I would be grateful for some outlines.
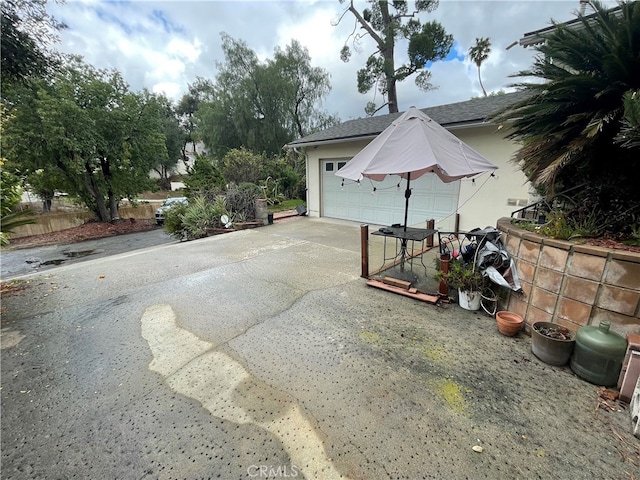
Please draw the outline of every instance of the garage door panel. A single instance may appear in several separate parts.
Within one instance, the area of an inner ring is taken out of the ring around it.
[[[407,181],[396,176],[387,176],[383,182],[374,182],[366,179],[359,185],[348,181],[342,186],[342,179],[336,176],[337,161],[324,160],[322,166],[322,216],[349,220],[380,225],[387,225],[403,222],[405,205],[404,190]],[[432,218],[441,219],[456,211],[459,189],[459,182],[443,183],[434,175],[428,174],[411,181],[412,193],[409,203],[408,225],[423,225],[426,220]],[[327,169],[326,162],[334,162],[333,169]]]

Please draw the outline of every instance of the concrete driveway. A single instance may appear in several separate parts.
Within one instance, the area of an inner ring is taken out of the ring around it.
[[[528,337],[507,338],[498,334],[492,317],[464,311],[453,305],[438,307],[367,287],[360,277],[359,224],[306,218],[186,243],[170,244],[66,266],[23,277],[26,289],[2,298],[2,478],[58,478],[189,479],[202,478],[352,478],[628,478],[637,471],[638,442],[629,432],[629,412],[599,410],[597,388],[575,377],[568,369],[549,367],[532,356]]]

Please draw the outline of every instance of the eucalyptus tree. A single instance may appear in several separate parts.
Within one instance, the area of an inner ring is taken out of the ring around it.
[[[354,5],[353,0],[338,0],[348,5],[335,24],[338,25],[348,13],[352,14],[355,20],[354,28],[341,50],[340,57],[344,62],[348,62],[351,56],[351,48],[348,44],[350,39],[356,51],[360,49],[363,38],[370,37],[375,45],[375,50],[368,58],[364,67],[357,72],[358,91],[363,94],[369,92],[375,87],[386,99],[386,103],[379,107],[373,102],[368,103],[365,111],[370,115],[387,105],[389,113],[398,113],[397,82],[403,81],[416,73],[415,83],[423,92],[436,88],[431,82],[431,72],[426,69],[428,63],[446,58],[453,44],[453,37],[447,33],[442,25],[436,21],[422,23],[419,14],[433,12],[438,6],[438,0],[415,0],[412,12],[409,11],[409,2],[400,0],[386,1],[368,0],[370,7],[359,11]],[[404,39],[408,42],[407,52],[408,62],[397,66],[395,55],[396,46]]]
[[[482,82],[480,70],[483,62],[488,59],[489,55],[491,51],[491,43],[489,38],[481,37],[476,39],[476,44],[469,48],[468,53],[471,59],[475,64],[477,68],[478,76],[479,83],[485,97],[487,96],[487,93]]]
[[[59,188],[83,202],[102,222],[118,218],[118,202],[124,198],[133,198],[139,193],[151,187],[149,172],[159,159],[167,156],[161,102],[147,91],[132,93],[118,72],[95,69],[76,58],[59,70],[50,81],[43,80],[33,81],[16,92],[13,103],[8,107],[3,138],[3,154],[26,171],[40,170],[62,178]]]
[[[531,95],[496,115],[493,119],[508,126],[509,137],[522,145],[513,158],[533,183],[549,194],[576,187],[571,193],[578,207],[589,215],[599,212],[598,220],[603,229],[622,230],[637,222],[640,216],[640,170],[639,165],[640,147],[638,143],[620,145],[621,133],[624,144],[624,98],[629,102],[640,87],[640,2],[622,2],[613,11],[593,0],[591,15],[579,14],[576,22],[570,25],[556,24],[543,45],[536,47],[539,53],[530,69],[518,73],[513,76],[533,79],[514,84]],[[635,105],[629,104],[626,128],[633,127],[632,111]]]

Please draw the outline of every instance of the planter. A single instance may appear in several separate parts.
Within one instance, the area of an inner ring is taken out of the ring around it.
[[[627,340],[610,330],[610,322],[602,320],[598,326],[586,326],[579,329],[576,335],[576,343],[570,363],[571,370],[582,378],[594,384],[609,387],[616,386],[627,348]]]
[[[537,322],[532,325],[531,333],[532,339],[532,351],[537,358],[550,365],[558,366],[562,366],[567,364],[574,348],[575,343],[574,334],[561,325],[550,322]]]
[[[458,290],[458,301],[461,308],[472,311],[476,311],[480,309],[481,301],[481,293],[478,291],[474,291]]]
[[[515,313],[507,311],[500,311],[496,313],[496,319],[498,330],[502,335],[508,336],[514,336],[521,330],[524,320],[521,316]]]

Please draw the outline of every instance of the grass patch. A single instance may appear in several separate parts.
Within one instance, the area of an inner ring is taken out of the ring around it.
[[[306,207],[306,202],[302,200],[298,199],[292,199],[290,200],[285,200],[276,205],[271,205],[267,208],[269,212],[277,212],[289,210],[294,210],[297,206],[301,204]]]

